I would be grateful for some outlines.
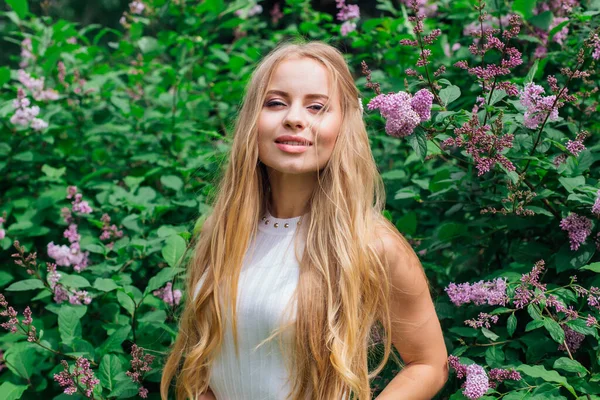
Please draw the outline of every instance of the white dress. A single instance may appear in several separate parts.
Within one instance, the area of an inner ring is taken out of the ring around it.
[[[256,237],[249,246],[244,260],[238,286],[238,300],[237,307],[239,351],[240,359],[236,357],[230,321],[226,321],[223,346],[212,366],[210,382],[210,387],[218,400],[284,400],[290,389],[287,383],[287,373],[277,337],[254,350],[255,347],[271,334],[284,321],[295,320],[296,304],[292,305],[291,314],[287,317],[283,313],[297,286],[299,275],[299,263],[294,254],[294,239],[298,230],[305,227],[308,220],[308,214],[288,219],[275,218],[267,212],[268,225],[260,220]],[[301,235],[298,239],[297,257],[301,257],[304,246],[304,240]],[[292,348],[292,337],[287,330],[284,335],[288,348]],[[197,297],[202,281],[201,279],[193,296]],[[301,227],[296,226],[301,219]]]

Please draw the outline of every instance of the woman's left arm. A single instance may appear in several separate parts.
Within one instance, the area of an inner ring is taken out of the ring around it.
[[[448,378],[447,350],[445,345],[441,328],[430,294],[428,282],[419,259],[410,245],[403,237],[385,233],[377,247],[390,268],[392,285],[390,310],[392,318],[392,329],[391,336],[392,342],[400,354],[405,366],[390,382],[375,400],[420,400],[431,399],[441,390]]]

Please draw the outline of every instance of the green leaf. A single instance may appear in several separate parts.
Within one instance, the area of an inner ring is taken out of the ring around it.
[[[29,387],[26,385],[16,385],[9,381],[4,381],[0,387],[0,400],[13,400],[20,399],[23,392]]]
[[[177,191],[181,190],[183,186],[183,182],[182,179],[177,176],[173,175],[168,175],[166,176],[161,176],[160,180],[163,186],[167,187],[175,191]]]
[[[565,337],[564,331],[558,323],[551,318],[544,318],[544,326],[551,336],[553,340],[560,344],[564,343]]]
[[[0,88],[5,84],[10,81],[10,68],[9,68],[5,66],[4,67],[0,67]]]
[[[573,387],[567,382],[566,378],[562,376],[557,372],[552,370],[550,371],[546,370],[543,366],[539,365],[532,366],[524,364],[517,367],[517,370],[531,377],[536,378],[540,378],[547,382],[554,382],[558,383],[564,387],[572,393],[576,397],[578,397]]]
[[[528,72],[527,74],[524,82],[525,84],[533,82],[534,77],[537,71],[539,62],[539,59],[536,59],[532,66]]]
[[[6,2],[13,10],[18,16],[20,19],[24,19],[27,15],[29,12],[28,1],[26,0],[6,0]]]
[[[162,250],[163,258],[167,261],[168,265],[172,267],[176,267],[184,253],[186,248],[186,242],[181,236],[177,235],[172,235],[166,240],[165,245]]]
[[[510,315],[507,320],[507,330],[509,337],[512,337],[515,331],[517,324],[517,319],[514,313]]]
[[[525,330],[527,332],[537,329],[543,326],[544,326],[544,321],[540,319],[541,320],[535,320],[531,321],[526,325]]]
[[[20,281],[14,283],[4,290],[11,291],[24,291],[44,288],[45,287],[42,281],[38,279],[29,279]]]
[[[70,346],[75,338],[77,337],[81,330],[80,321],[87,311],[87,306],[72,306],[63,304],[60,309],[58,315],[58,328],[62,341],[65,345]]]
[[[4,356],[7,368],[16,375],[28,380],[37,372],[35,366],[38,360],[37,353],[34,347],[35,344],[27,342],[22,342],[14,344],[5,351]]]
[[[116,355],[108,354],[103,356],[99,368],[98,373],[98,377],[102,384],[102,386],[106,388],[110,391],[115,387],[116,381],[115,377],[124,370],[119,359]]]
[[[183,271],[183,268],[166,268],[161,270],[158,274],[150,279],[146,288],[144,292],[144,296],[153,291],[163,286],[169,281],[171,281],[176,274]]]
[[[117,299],[120,305],[127,310],[129,314],[133,316],[133,315],[135,311],[135,303],[132,298],[123,291],[119,290],[118,292],[117,290]]]
[[[142,53],[148,53],[156,50],[159,48],[159,44],[157,39],[153,37],[145,36],[146,37],[143,37],[138,41],[138,45]]]
[[[6,271],[4,271],[0,270],[0,287],[2,287],[14,280],[14,278],[11,274]]]
[[[44,174],[51,180],[55,181],[59,180],[60,177],[65,174],[66,170],[66,167],[62,167],[57,169],[50,166],[46,164],[44,164],[41,169]]]
[[[536,320],[540,320],[543,318],[538,308],[535,304],[529,304],[527,308],[527,310],[532,319]]]
[[[512,7],[514,11],[520,14],[524,19],[528,19],[532,17],[534,8],[536,4],[536,0],[515,0]]]
[[[408,140],[412,148],[422,161],[424,161],[427,154],[427,140],[425,136],[425,133],[423,129],[416,129],[414,134],[409,136]]]
[[[596,273],[600,273],[600,262],[594,262],[596,263],[589,264],[580,268],[580,270],[588,270],[592,271]]]
[[[553,19],[553,15],[551,11],[545,11],[541,13],[530,18],[529,21],[531,24],[545,31],[547,31],[548,30]]]
[[[460,97],[461,93],[459,86],[451,85],[439,91],[439,96],[442,101],[443,105],[446,106],[452,102]]]
[[[123,398],[129,398],[134,396],[138,394],[138,386],[128,378],[117,381],[115,387],[108,397],[115,397],[120,399]]]
[[[100,347],[100,354],[103,355],[113,351],[121,352],[121,345],[123,341],[127,339],[131,330],[131,326],[127,325],[120,328],[113,332]]]
[[[554,362],[553,369],[561,369],[568,372],[588,374],[590,372],[586,368],[577,361],[566,357],[561,357]]]
[[[499,336],[490,330],[484,327],[482,327],[481,330],[484,335],[484,336],[493,341],[498,339],[499,337]]]
[[[573,193],[574,189],[584,186],[585,186],[585,177],[581,176],[579,176],[572,178],[564,177],[560,177],[558,180],[569,193]]]
[[[569,24],[570,20],[567,20],[562,22],[550,30],[549,34],[548,35],[548,39],[552,39],[555,34],[561,30],[568,24]]]
[[[115,283],[115,281],[114,280],[105,278],[98,278],[94,283],[94,288],[101,291],[108,292],[109,292],[118,288],[120,287]]]
[[[81,276],[77,275],[70,275],[62,273],[61,274],[60,283],[61,283],[68,287],[73,288],[80,288],[89,287],[91,286],[89,281]]]

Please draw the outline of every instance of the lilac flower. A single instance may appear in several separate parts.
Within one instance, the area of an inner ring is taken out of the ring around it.
[[[18,72],[18,79],[32,94],[33,98],[37,101],[50,100],[54,100],[58,99],[58,92],[52,89],[44,90],[44,78],[35,79],[28,73],[21,69]]]
[[[75,194],[75,199],[72,203],[73,205],[72,210],[76,212],[79,212],[83,214],[89,214],[93,212],[92,208],[89,205],[87,201],[82,201],[82,195],[80,194]]]
[[[513,298],[513,302],[516,307],[520,309],[531,303],[535,304],[539,304],[539,302],[545,298],[546,285],[539,282],[539,278],[545,266],[545,260],[540,260],[535,263],[531,272],[522,275],[520,279],[521,283],[515,290]],[[540,294],[536,296],[534,292],[530,287],[530,286],[539,290]]]
[[[588,296],[588,305],[597,309],[600,310],[600,288],[592,286],[587,294]]]
[[[345,5],[346,0],[336,0],[336,7],[340,10],[337,15],[338,21],[347,21],[351,19],[360,18],[360,10],[358,5]]]
[[[472,364],[467,366],[465,386],[463,390],[463,394],[470,399],[477,399],[481,397],[488,391],[489,387],[489,380],[486,374],[484,368],[476,364]]]
[[[586,325],[587,327],[591,327],[596,324],[598,323],[597,319],[593,316],[591,314],[587,316],[586,321]]]
[[[3,225],[6,221],[5,218],[1,217],[0,218],[0,240],[4,239],[6,234],[4,228],[3,230]],[[362,108],[362,104],[361,102],[361,106]]]
[[[31,38],[24,38],[21,43],[21,52],[20,56],[21,56],[20,68],[26,68],[29,66],[30,62],[35,60],[35,56],[33,54],[32,43]]]
[[[78,234],[77,229],[77,225],[75,224],[70,224],[68,229],[64,231],[63,236],[68,239],[71,243],[80,241],[81,236]]]
[[[457,379],[461,379],[466,376],[467,372],[466,365],[463,364],[459,362],[459,358],[453,355],[449,355],[448,360],[449,366],[455,370],[457,374]]]
[[[598,215],[596,216],[600,216],[600,190],[598,190],[596,194],[597,197],[596,198],[593,206],[591,211],[592,213]]]
[[[12,102],[15,109],[15,114],[10,118],[10,122],[15,125],[28,126],[37,131],[45,129],[48,125],[46,122],[36,117],[38,116],[40,109],[37,105],[29,107],[30,103],[29,99],[25,95],[23,89],[19,88],[17,94],[17,98]]]
[[[554,121],[558,119],[558,107],[554,104],[556,99],[556,95],[542,96],[544,89],[540,86],[529,82],[522,91],[520,100],[521,104],[527,108],[527,110],[524,115],[524,123],[527,128],[536,129],[545,119],[548,114],[548,120]]]
[[[575,213],[571,213],[567,217],[562,219],[560,223],[561,229],[567,231],[569,237],[571,250],[575,251],[586,241],[587,237],[591,234],[592,224],[591,220],[583,216],[580,216]]]
[[[492,281],[480,281],[472,284],[464,283],[459,284],[451,283],[444,289],[447,293],[452,303],[458,306],[472,302],[477,305],[489,304],[490,305],[505,305],[508,301],[508,297],[506,293],[506,280],[502,278],[496,278]]]
[[[279,2],[276,2],[270,12],[270,14],[272,18],[272,23],[275,24],[282,18],[283,18],[283,14],[281,11]]]
[[[255,4],[252,7],[247,10],[247,15],[245,9],[240,9],[235,11],[235,15],[242,18],[247,18],[262,13],[263,9],[261,5]]]
[[[357,26],[355,22],[351,21],[346,21],[341,25],[340,30],[340,32],[342,36],[347,36],[348,33],[355,31]]]
[[[141,15],[143,12],[145,8],[145,6],[143,2],[139,1],[134,1],[129,4],[130,11],[132,14],[136,14]]]
[[[491,388],[496,388],[498,384],[499,384],[505,380],[511,380],[518,381],[522,379],[522,378],[519,372],[513,369],[508,369],[494,368],[489,371],[489,375],[490,385]]]
[[[174,290],[172,288],[172,282],[167,282],[164,288],[159,289],[155,291],[153,291],[153,295],[161,299],[171,306],[179,304],[182,294],[181,290],[178,289]]]
[[[69,303],[75,305],[90,304],[92,299],[88,296],[88,292],[84,290],[80,290],[75,292],[69,296]]]
[[[576,157],[584,150],[586,149],[585,144],[584,146],[583,142],[588,135],[588,131],[581,131],[576,137],[575,141],[568,140],[566,144],[566,147],[568,151]]]
[[[573,353],[578,350],[582,342],[586,336],[573,330],[569,327],[565,325],[561,325],[565,334],[565,342],[568,347],[570,352]],[[563,342],[558,346],[558,350],[566,351],[567,350]]]
[[[344,22],[341,26],[340,31],[341,35],[346,37],[348,33],[356,30],[356,23],[360,16],[360,10],[358,5],[346,5],[345,2],[347,0],[336,0],[336,7],[340,10],[337,14],[337,19]]]
[[[8,305],[8,303],[5,298],[4,295],[0,294],[0,306],[5,309],[0,312],[0,316],[9,317],[9,319],[7,322],[0,324],[4,329],[8,330],[13,333],[17,333],[17,326],[18,322],[17,315],[18,315],[14,308]]]
[[[141,398],[147,398],[148,390],[141,385],[144,373],[152,370],[151,365],[155,357],[154,355],[144,354],[144,350],[142,347],[138,347],[134,342],[131,352],[132,357],[131,364],[131,371],[127,371],[125,375],[129,376],[134,383],[139,383],[140,385],[138,392]]]
[[[497,315],[491,315],[487,313],[480,312],[477,319],[473,319],[464,321],[465,324],[476,329],[480,328],[484,326],[489,329],[491,326],[490,321],[495,324],[499,318]]]
[[[422,89],[412,97],[408,93],[401,91],[397,93],[381,94],[372,99],[366,107],[370,110],[379,109],[381,114],[386,120],[386,132],[390,135],[396,137],[404,137],[410,135],[418,124],[430,118],[430,114],[433,96],[428,90]]]
[[[600,58],[600,38],[598,34],[594,34],[591,39],[591,46],[592,46],[594,50],[592,54],[592,58],[595,60],[599,60]]]
[[[473,157],[479,176],[489,172],[493,166],[497,163],[501,165],[508,171],[514,171],[516,166],[501,153],[508,148],[512,148],[514,137],[512,134],[506,134],[499,136],[493,133],[488,134],[493,128],[488,124],[481,126],[477,115],[473,114],[470,120],[460,127],[455,129],[456,138],[448,138],[442,142],[442,147],[455,146],[461,147],[465,146],[466,152]],[[498,117],[495,126],[502,123],[502,119]],[[462,139],[462,135],[466,135],[467,140]],[[500,131],[503,129],[495,129],[495,131]]]
[[[58,304],[60,304],[68,300],[69,300],[69,292],[65,289],[63,285],[59,284],[56,284],[54,288],[54,301]]]
[[[56,270],[56,266],[57,267],[55,263],[47,263],[47,274],[46,278],[49,285],[51,289],[54,289],[58,282],[61,276],[61,274]]]
[[[81,253],[78,243],[72,243],[70,247],[63,245],[56,245],[51,241],[47,246],[47,252],[49,257],[55,260],[57,265],[62,266],[72,266],[78,272],[79,272],[87,267],[89,252]]]
[[[90,398],[95,387],[100,381],[94,376],[93,372],[90,368],[90,362],[86,358],[78,357],[73,372],[69,372],[69,365],[65,360],[61,360],[64,370],[59,373],[54,375],[54,380],[58,382],[61,387],[66,387],[63,393],[71,395],[77,392],[77,388],[78,384],[83,387],[86,397]]]

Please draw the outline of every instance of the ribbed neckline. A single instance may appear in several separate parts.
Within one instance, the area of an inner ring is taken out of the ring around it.
[[[295,217],[289,218],[277,218],[271,215],[269,211],[267,210],[264,216],[264,220],[262,216],[258,223],[258,229],[263,232],[276,235],[292,235],[296,230],[298,222],[302,219],[301,224],[304,224],[308,219],[309,212],[303,215]],[[265,224],[265,220],[269,220],[269,224]],[[287,223],[287,228],[285,227]]]

